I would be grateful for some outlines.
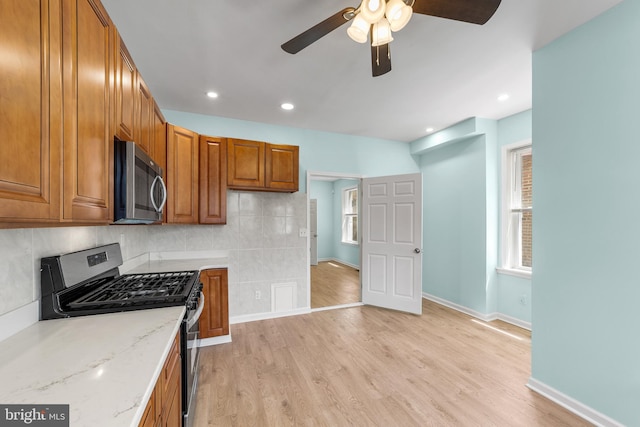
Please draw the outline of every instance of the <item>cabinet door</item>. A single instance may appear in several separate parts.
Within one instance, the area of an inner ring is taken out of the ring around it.
[[[60,214],[60,156],[62,127],[61,44],[61,15],[60,0],[2,0],[0,4],[0,45],[3,52],[0,61],[0,143],[0,221],[46,221],[58,219]]]
[[[226,199],[227,177],[227,142],[225,138],[211,137],[200,135],[200,163],[199,167],[200,171],[199,192],[200,190],[200,209],[199,222],[205,224],[226,224]]]
[[[298,191],[299,146],[266,144],[266,169],[265,184],[267,188],[279,191],[284,191],[293,192]]]
[[[167,206],[167,223],[198,223],[198,203],[199,199],[198,186],[198,147],[198,134],[180,127],[168,124],[167,129],[167,187],[168,191]]]
[[[203,284],[203,292],[205,299],[204,309],[199,321],[200,334],[201,338],[207,338],[228,335],[229,331],[228,296],[228,280],[227,269],[211,269],[202,271],[200,278]]]
[[[157,420],[155,406],[155,399],[156,391],[154,390],[145,410],[141,420],[139,424],[140,427],[155,427],[157,423],[156,422]]]
[[[166,178],[167,138],[166,120],[155,101],[153,103],[153,129],[151,153],[152,159],[163,169],[163,178]]]
[[[239,189],[264,189],[265,185],[265,174],[264,170],[265,164],[265,142],[230,139],[228,141],[228,187]]]
[[[148,88],[141,75],[138,72],[136,85],[137,89],[135,96],[136,106],[136,131],[134,135],[134,140],[139,147],[151,157],[151,150],[153,142],[153,98]]]
[[[118,138],[125,141],[130,141],[134,140],[135,121],[135,108],[136,74],[136,69],[132,59],[122,39],[117,34],[116,39],[116,47],[117,51],[116,60],[116,72],[115,76],[116,92],[115,91],[116,99],[115,103],[116,115],[116,126],[115,133]]]
[[[106,223],[113,215],[110,202],[112,198],[113,138],[110,128],[110,102],[112,98],[110,79],[112,75],[113,61],[112,49],[116,45],[112,41],[115,33],[107,13],[97,0],[63,0],[63,56],[64,122],[63,192],[64,196],[63,219],[76,221]]]
[[[166,405],[162,417],[162,421],[160,425],[167,427],[182,427],[183,416],[182,411],[182,402],[180,388],[178,383],[174,389],[173,387],[173,392],[169,397],[168,395],[169,400],[165,401]],[[178,382],[180,377],[178,375]]]

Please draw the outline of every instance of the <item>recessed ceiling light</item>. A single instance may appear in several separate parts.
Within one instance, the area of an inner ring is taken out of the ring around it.
[[[294,105],[291,103],[287,103],[289,102],[281,104],[281,108],[285,110],[292,110],[294,109]]]
[[[426,132],[430,133],[434,131],[434,128],[430,127],[426,129]]]
[[[502,94],[500,95],[499,95],[497,99],[499,100],[497,101],[507,101],[505,100],[509,99],[509,94]]]
[[[210,98],[217,98],[218,96],[218,94],[216,92],[210,91],[205,94]]]

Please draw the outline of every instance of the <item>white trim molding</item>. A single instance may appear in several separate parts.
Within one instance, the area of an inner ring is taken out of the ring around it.
[[[427,293],[422,293],[423,298],[444,306],[466,314],[473,317],[486,322],[490,322],[496,320],[500,320],[518,327],[531,331],[531,323],[497,312],[486,314],[476,311],[464,306]]]
[[[325,311],[329,310],[347,308],[362,306],[365,304],[361,302],[357,302],[355,303],[351,303],[343,304],[332,306],[320,307],[311,309],[311,312]]]
[[[233,342],[232,341],[231,336],[231,334],[216,337],[204,338],[200,339],[200,341],[198,347],[203,347],[216,345]]]
[[[624,427],[624,425],[584,404],[532,377],[530,377],[526,386],[533,391],[541,395],[554,402],[596,426],[607,427]]]
[[[266,312],[247,315],[235,316],[230,318],[230,324],[237,324],[270,319],[292,316],[311,313],[311,309],[307,307],[283,312]]]

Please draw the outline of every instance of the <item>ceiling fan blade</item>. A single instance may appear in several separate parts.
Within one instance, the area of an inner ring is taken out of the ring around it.
[[[321,22],[281,45],[281,48],[288,53],[295,54],[318,40],[350,20],[355,16],[353,13],[355,9],[351,7],[344,9]]]
[[[373,77],[380,76],[387,73],[391,70],[391,66],[390,51],[389,44],[385,44],[380,46],[371,46],[371,51],[372,73]]]
[[[413,7],[413,12],[433,16],[471,23],[483,25],[493,16],[500,4],[502,0],[415,0]]]

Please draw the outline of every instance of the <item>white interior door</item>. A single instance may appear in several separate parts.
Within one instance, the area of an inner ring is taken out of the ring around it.
[[[309,206],[309,211],[310,219],[309,217],[310,227],[310,265],[318,266],[318,244],[317,221],[317,199],[310,199]]]
[[[363,179],[362,213],[362,303],[418,314],[422,314],[422,174],[417,174],[369,178]]]

